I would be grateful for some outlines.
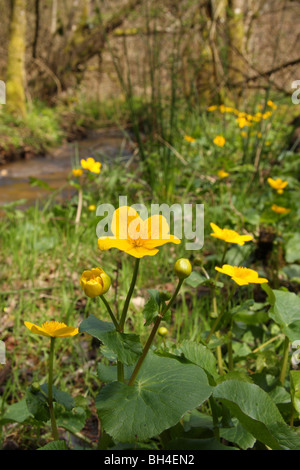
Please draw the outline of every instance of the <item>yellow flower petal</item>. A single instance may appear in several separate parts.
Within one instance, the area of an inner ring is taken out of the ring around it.
[[[277,213],[280,214],[287,214],[291,212],[291,209],[289,209],[279,206],[275,204],[272,205],[272,210]]]
[[[280,178],[275,179],[269,178],[267,180],[270,186],[274,189],[281,194],[288,184],[288,182],[286,181],[284,181]]]
[[[224,147],[224,146],[226,142],[225,138],[222,136],[216,136],[213,141],[215,145],[219,146],[220,147]]]
[[[214,232],[210,234],[211,236],[222,240],[228,243],[238,244],[238,245],[242,246],[246,243],[245,242],[253,240],[253,237],[250,235],[240,235],[236,232],[232,230],[228,229],[223,229],[219,228],[216,224],[212,223],[210,225]]]
[[[223,268],[215,267],[215,270],[226,275],[227,275],[239,285],[241,286],[251,284],[253,283],[256,284],[268,283],[268,280],[265,278],[259,278],[258,273],[254,270],[242,267],[238,267],[229,265],[223,265]]]
[[[78,334],[78,328],[73,327],[69,327],[63,323],[56,321],[49,321],[44,323],[41,327],[30,322],[25,321],[24,323],[27,328],[33,333],[44,336],[49,337],[69,337]]]
[[[106,293],[110,287],[111,283],[110,277],[106,274],[102,268],[98,267],[90,270],[85,270],[82,274],[80,280],[80,284],[82,288],[87,296],[92,298]]]
[[[176,237],[169,234],[169,226],[165,217],[159,215],[155,215],[143,221],[136,211],[132,207],[123,206],[115,211],[111,225],[111,229],[114,235],[113,237],[100,237],[98,240],[98,246],[100,250],[107,250],[111,248],[117,248],[137,258],[145,257],[146,255],[153,256],[159,251],[155,248],[161,246],[167,243],[173,243],[177,244],[182,242]]]

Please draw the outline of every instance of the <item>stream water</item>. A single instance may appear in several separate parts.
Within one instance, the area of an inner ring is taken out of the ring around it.
[[[20,160],[0,166],[0,206],[9,203],[23,200],[19,207],[25,207],[44,197],[50,193],[48,189],[30,184],[32,177],[43,181],[53,188],[57,189],[61,188],[66,184],[66,180],[77,158],[78,162],[82,158],[92,157],[96,160],[113,162],[113,160],[118,159],[128,160],[132,154],[127,144],[123,133],[118,130],[100,130],[98,131],[91,131],[84,140],[64,144],[46,156],[36,157],[29,160]]]

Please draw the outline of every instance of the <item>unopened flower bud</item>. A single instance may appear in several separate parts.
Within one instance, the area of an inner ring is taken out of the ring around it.
[[[160,327],[158,330],[158,334],[163,337],[167,335],[168,333],[168,329],[165,327]]]
[[[192,266],[189,260],[187,259],[181,258],[176,261],[174,268],[174,270],[179,279],[181,280],[185,279],[190,276],[190,275],[192,271]]]

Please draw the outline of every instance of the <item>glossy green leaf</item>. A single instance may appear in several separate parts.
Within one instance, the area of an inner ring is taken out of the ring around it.
[[[97,375],[101,382],[106,383],[112,382],[117,380],[117,365],[105,365],[101,363],[100,362],[97,366]],[[125,380],[129,380],[130,377],[133,371],[133,366],[125,366],[124,369],[124,374]]]
[[[135,363],[142,352],[142,346],[139,340],[139,336],[135,334],[131,334],[119,333],[114,327],[113,323],[107,322],[100,320],[94,316],[92,314],[80,324],[79,331],[81,333],[85,332],[98,339],[111,351],[116,354],[120,361],[125,364],[130,365]]]
[[[245,450],[253,448],[256,441],[256,438],[246,430],[236,418],[233,418],[232,423],[233,421],[233,426],[229,428],[224,428],[220,429],[220,436],[227,441],[238,445],[241,449]]]
[[[264,286],[264,290],[268,293],[269,301],[271,305],[271,308],[269,312],[269,316],[280,326],[284,334],[292,341],[298,340],[300,337],[300,320],[299,316],[300,308],[300,297],[293,292],[278,290],[271,290],[269,286]]]
[[[64,440],[61,440],[57,441],[52,441],[42,447],[37,449],[38,450],[69,450],[65,441]]]
[[[14,422],[22,423],[31,417],[32,417],[32,415],[28,409],[26,401],[26,399],[24,398],[18,402],[11,405],[7,407],[3,415],[0,420],[0,423],[3,423],[11,421]]]
[[[195,364],[201,367],[213,377],[216,378],[218,377],[217,366],[217,362],[215,356],[212,351],[202,344],[193,342],[194,341],[184,340],[180,346],[180,350],[184,357]]]
[[[175,425],[187,411],[194,409],[208,399],[212,391],[205,373],[200,367],[192,364],[183,364],[175,359],[161,357],[149,352],[133,387],[119,382],[113,382],[105,386],[96,398],[96,405],[102,425],[106,432],[117,441],[124,442],[132,442],[137,438],[143,440],[150,438]]]
[[[153,289],[149,289],[148,292],[150,294],[150,298],[149,299],[145,305],[143,310],[143,314],[146,321],[145,322],[145,326],[149,325],[154,321],[157,316],[159,312],[160,306],[160,298],[159,291]]]
[[[67,430],[73,433],[76,433],[81,431],[85,424],[86,418],[86,414],[84,409],[80,407],[76,407],[71,411],[67,411],[63,412],[58,415],[56,420],[57,424],[58,427],[62,427]]]
[[[216,399],[221,401],[239,421],[244,428],[258,440],[274,450],[290,449],[293,450],[300,450],[300,437],[284,421],[276,405],[266,392],[256,385],[235,380],[228,380],[218,385],[214,390],[213,395]]]
[[[232,446],[226,446],[220,443],[217,439],[213,438],[203,439],[197,439],[179,438],[169,442],[164,449],[167,450],[226,450],[239,450]],[[181,459],[186,458],[186,462],[192,461],[192,455],[188,456],[183,455]]]
[[[50,418],[48,403],[47,398],[45,397],[43,393],[39,392],[37,393],[33,393],[28,389],[26,392],[26,401],[29,412],[33,415],[36,420],[45,422],[49,420]]]
[[[293,263],[300,260],[300,235],[299,233],[295,233],[289,240],[286,244],[285,251],[285,257],[287,262],[289,263]]]
[[[67,392],[61,391],[54,386],[52,387],[53,401],[54,401],[60,404],[67,410],[71,410],[73,409],[75,405],[73,397]],[[42,385],[41,384],[41,389],[46,396],[48,397],[48,384],[46,383]]]

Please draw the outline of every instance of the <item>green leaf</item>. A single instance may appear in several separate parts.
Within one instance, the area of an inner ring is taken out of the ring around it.
[[[125,334],[117,331],[112,323],[102,321],[92,315],[91,315],[81,323],[79,329],[79,333],[85,332],[98,339],[111,351],[116,354],[119,360],[123,363],[129,365],[134,365],[142,352],[142,346],[139,340],[139,336],[135,334]]]
[[[106,383],[112,382],[117,380],[117,366],[115,365],[109,365],[109,366],[101,364],[100,362],[97,366],[97,375],[101,382]],[[129,366],[125,366],[124,369],[124,374],[125,380],[129,380],[130,377],[133,371],[133,366],[127,367]]]
[[[300,438],[284,421],[278,409],[273,401],[266,392],[256,385],[235,380],[229,380],[218,385],[213,392],[214,397],[222,402],[239,421],[244,428],[258,440],[274,450],[281,450],[285,449],[300,450]]]
[[[281,328],[283,332],[292,342],[299,339],[300,335],[300,321],[299,317],[300,305],[300,297],[295,294],[296,293],[286,291],[278,290],[272,290],[268,287],[263,288],[268,294],[271,307],[269,311],[269,315]]]
[[[69,450],[64,440],[60,440],[58,441],[52,441],[42,447],[37,449],[38,450]]]
[[[202,344],[198,344],[192,341],[184,340],[180,346],[180,350],[186,359],[201,367],[213,377],[216,378],[218,377],[217,366],[217,362],[215,357],[211,350]]]
[[[300,265],[298,264],[289,264],[291,265],[287,265],[282,268],[281,272],[290,279],[291,282],[295,282],[300,283]]]
[[[251,300],[248,300],[241,305],[236,307],[232,309],[233,320],[236,322],[242,322],[248,325],[256,325],[260,323],[264,323],[268,320],[269,316],[267,311],[261,309],[265,306],[265,304],[255,303]]]
[[[164,448],[166,450],[239,450],[233,447],[222,445],[218,440],[214,438],[202,439],[197,439],[179,438],[169,442]],[[190,458],[190,456],[184,456],[183,454],[182,458]],[[189,462],[189,460],[186,461]]]
[[[21,423],[22,423],[32,416],[32,415],[28,409],[26,401],[26,399],[24,398],[18,402],[7,407],[6,411],[5,412],[1,418],[0,423],[4,423],[10,421]]]
[[[161,300],[160,302],[160,296],[159,291],[153,289],[149,289],[148,291],[150,295],[150,297],[148,301],[145,305],[143,310],[143,314],[146,320],[145,325],[146,326],[150,325],[155,319],[159,313]]]
[[[246,430],[236,418],[233,418],[232,423],[233,421],[233,427],[220,429],[220,437],[239,446],[242,450],[252,449],[256,441],[256,438]]]
[[[29,177],[29,182],[30,186],[38,186],[38,187],[52,191],[56,190],[54,189],[56,188],[51,187],[47,182],[39,179],[35,177]]]
[[[201,275],[195,271],[193,271],[190,276],[186,279],[185,283],[190,286],[194,288],[195,288],[204,283],[207,279],[207,278]]]
[[[205,373],[200,367],[192,364],[183,364],[175,359],[161,357],[149,352],[133,387],[119,382],[113,382],[105,386],[96,398],[95,402],[103,428],[115,440],[121,442],[132,442],[137,439],[142,440],[148,439],[175,425],[187,411],[194,409],[208,399],[212,391]]]
[[[289,240],[286,245],[285,250],[285,257],[287,262],[289,263],[293,263],[297,261],[300,261],[300,235],[299,233],[295,233]]]
[[[36,393],[32,393],[29,389],[26,392],[26,401],[29,412],[33,415],[36,420],[45,422],[49,420],[50,418],[48,403],[47,398],[40,392]]]
[[[54,386],[52,388],[53,397],[53,401],[54,401],[62,405],[65,409],[70,411],[74,408],[75,404],[73,397],[68,393],[63,391],[61,391]],[[41,384],[41,389],[48,398],[48,384],[46,383],[42,385]]]
[[[57,424],[58,427],[62,427],[67,430],[73,433],[76,433],[81,431],[85,424],[86,418],[86,414],[84,409],[80,407],[76,407],[71,411],[66,411],[59,414],[58,415],[56,420]]]

